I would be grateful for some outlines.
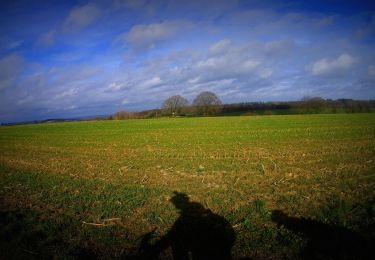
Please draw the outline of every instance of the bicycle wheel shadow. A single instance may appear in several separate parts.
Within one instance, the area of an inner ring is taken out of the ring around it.
[[[158,259],[160,253],[170,246],[172,250],[173,259],[223,259],[231,259],[231,249],[235,240],[235,234],[231,225],[226,219],[219,215],[214,213],[199,203],[190,201],[188,196],[184,193],[174,192],[174,196],[170,200],[179,211],[180,215],[171,228],[169,232],[153,244],[150,244],[150,238],[155,230],[143,236],[136,259]]]
[[[371,244],[372,246],[370,239],[365,237],[358,233],[341,226],[326,224],[312,219],[292,217],[279,210],[274,210],[272,213],[272,220],[280,226],[283,226],[294,233],[301,234],[307,239],[306,247],[299,253],[303,259],[370,259],[372,255]]]

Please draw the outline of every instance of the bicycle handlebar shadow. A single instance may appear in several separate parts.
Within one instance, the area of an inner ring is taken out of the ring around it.
[[[221,260],[231,259],[231,249],[235,240],[235,234],[231,225],[226,219],[219,215],[214,213],[199,203],[190,201],[188,196],[184,193],[174,192],[174,196],[170,200],[179,211],[180,215],[173,225],[168,233],[162,237],[155,243],[151,245],[149,241],[153,231],[143,236],[140,247],[138,259],[157,259],[161,252],[170,246],[172,250],[173,259],[178,260],[192,259],[196,260],[201,259],[214,259]]]

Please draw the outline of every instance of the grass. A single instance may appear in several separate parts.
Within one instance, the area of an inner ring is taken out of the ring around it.
[[[273,214],[278,210],[305,223],[309,220],[338,229],[343,228],[367,238],[374,238],[375,193],[375,114],[336,114],[332,115],[296,115],[196,118],[168,118],[144,120],[98,121],[0,127],[0,157],[1,235],[2,247],[15,249],[6,251],[12,256],[31,257],[58,255],[63,258],[97,255],[109,257],[133,256],[139,248],[139,237],[156,228],[155,239],[168,232],[180,214],[170,201],[174,191],[185,192],[190,198],[228,220],[234,228],[237,238],[232,250],[233,257],[272,258],[299,258],[314,238],[307,232],[292,230]],[[163,253],[166,259],[172,254],[167,251]]]

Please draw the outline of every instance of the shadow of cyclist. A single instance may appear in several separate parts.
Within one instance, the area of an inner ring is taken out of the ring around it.
[[[235,240],[235,234],[233,229],[229,222],[222,217],[205,208],[199,203],[190,201],[187,195],[183,193],[174,192],[174,196],[170,200],[180,212],[180,216],[175,222],[169,232],[154,244],[149,245],[150,233],[145,235],[142,239],[139,258],[146,259],[154,259],[158,257],[161,252],[170,246],[172,250],[174,260],[187,259],[223,259],[231,259],[231,249]]]
[[[308,240],[305,247],[300,254],[303,259],[370,259],[373,254],[370,240],[358,233],[341,226],[326,224],[312,219],[292,217],[279,210],[274,210],[272,213],[272,220],[278,224],[296,233],[301,234]]]

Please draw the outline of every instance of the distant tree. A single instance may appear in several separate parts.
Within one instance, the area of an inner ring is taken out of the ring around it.
[[[189,104],[188,100],[183,97],[179,95],[174,95],[165,100],[162,105],[162,108],[166,110],[169,114],[173,115],[177,115],[181,113],[181,110],[185,107],[189,105]]]
[[[135,113],[122,110],[123,111],[119,111],[115,113],[115,114],[111,116],[112,118],[110,119],[121,120],[135,118],[136,118],[136,117]]]
[[[325,99],[321,97],[317,97],[305,96],[302,98],[302,101],[306,102],[315,101],[319,101],[317,102],[321,101],[325,101]]]
[[[222,104],[221,100],[218,97],[215,93],[207,91],[203,91],[205,92],[202,92],[194,99],[193,104],[198,110],[199,112],[204,114],[205,115],[209,114],[211,111],[212,113],[215,108],[215,106],[218,106]]]
[[[316,97],[304,96],[302,99],[303,103],[304,113],[320,113],[326,109],[327,109],[327,104],[326,100],[321,97]]]

